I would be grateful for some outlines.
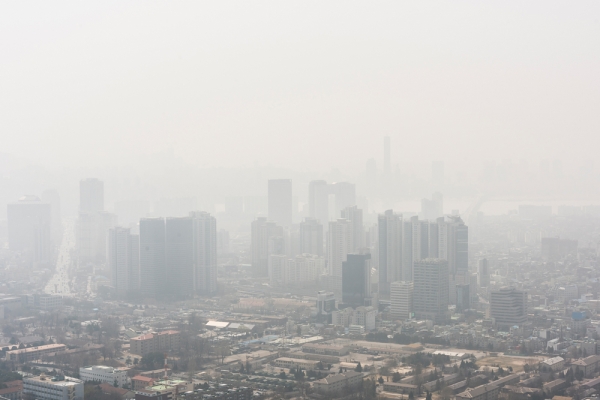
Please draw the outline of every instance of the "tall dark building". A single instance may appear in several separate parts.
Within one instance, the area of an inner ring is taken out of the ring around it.
[[[371,254],[348,254],[346,260],[342,264],[342,302],[345,306],[356,307],[370,305],[371,297],[370,262]]]
[[[292,189],[292,181],[289,179],[268,180],[268,217],[270,221],[274,221],[281,226],[288,227],[292,225],[293,204]]]

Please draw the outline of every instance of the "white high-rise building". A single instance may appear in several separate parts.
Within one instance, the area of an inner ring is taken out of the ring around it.
[[[402,320],[408,319],[412,317],[413,305],[413,282],[397,281],[390,284],[391,314],[392,318]]]
[[[396,214],[391,210],[387,210],[384,214],[378,216],[378,242],[379,248],[378,254],[379,276],[379,293],[386,298],[389,293],[389,286],[391,282],[403,280],[403,222],[401,214]]]
[[[490,315],[498,329],[504,329],[506,330],[515,325],[523,325],[527,320],[527,293],[513,288],[506,287],[491,292],[490,301]]]
[[[212,294],[217,292],[217,236],[216,219],[208,213],[204,212],[192,212],[190,215],[193,221],[194,245],[194,253],[195,293],[206,295]]]
[[[323,246],[324,242],[323,237],[323,226],[316,218],[306,218],[305,221],[300,224],[299,235],[299,252],[302,253],[313,254],[321,256],[323,255]]]
[[[344,208],[341,212],[341,217],[350,221],[352,225],[351,230],[351,242],[349,252],[354,253],[358,252],[362,248],[364,247],[364,235],[363,220],[363,211],[356,206],[353,206]]]
[[[420,319],[429,319],[435,322],[442,322],[448,320],[449,289],[448,278],[449,280],[448,267],[448,263],[446,260],[434,259],[424,259],[415,262],[414,267],[414,280],[413,309],[416,317]]]
[[[129,228],[116,227],[108,230],[107,257],[107,263],[111,276],[111,283],[116,292],[117,296],[122,297],[133,291],[139,290],[139,235],[131,235]]]
[[[268,268],[268,260],[269,254],[285,254],[285,252],[277,252],[273,251],[273,242],[271,239],[274,237],[284,237],[283,228],[277,225],[273,222],[268,222],[265,217],[260,217],[251,223],[251,255],[253,275],[256,277],[267,277],[269,273]]]

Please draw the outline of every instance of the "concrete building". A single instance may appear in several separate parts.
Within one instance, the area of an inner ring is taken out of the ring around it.
[[[291,227],[292,223],[293,208],[292,187],[292,181],[289,179],[276,179],[268,181],[268,217],[270,221],[274,221],[279,225],[285,227]]]
[[[412,317],[413,307],[413,294],[414,286],[413,282],[397,281],[391,283],[390,290],[391,310],[391,315],[393,319],[405,320]]]
[[[149,353],[158,352],[162,352],[168,350],[179,349],[180,335],[179,331],[169,330],[166,331],[150,333],[138,336],[130,339],[130,351],[131,353],[143,356]]]
[[[564,369],[565,361],[562,357],[553,357],[540,362],[539,364],[540,368],[541,371],[550,370],[556,372],[560,371]]]
[[[139,235],[131,235],[129,228],[115,227],[108,230],[107,259],[107,265],[109,269],[111,278],[111,284],[117,295],[122,298],[131,292],[139,290],[140,285],[139,278]]]
[[[30,396],[31,398],[43,400],[84,400],[84,385],[83,381],[74,378],[61,376],[51,377],[47,377],[43,374],[37,377],[23,378],[23,392],[24,396]]]
[[[396,214],[391,210],[387,210],[384,214],[378,216],[378,254],[379,276],[379,293],[382,298],[388,298],[390,291],[390,286],[391,282],[403,280],[403,226],[402,215]]]
[[[127,369],[119,369],[108,366],[97,365],[95,366],[82,367],[79,369],[80,379],[85,382],[92,382],[90,381],[105,383],[122,387],[128,383]]]
[[[372,301],[371,292],[371,271],[370,264],[371,254],[348,254],[346,260],[342,264],[342,303],[346,306],[355,307],[366,306],[370,306]]]
[[[5,361],[15,361],[20,363],[24,363],[42,359],[43,357],[56,352],[66,350],[66,346],[63,344],[50,344],[48,345],[38,346],[14,350],[6,351]]]
[[[414,267],[414,285],[413,308],[416,318],[423,319],[429,319],[439,323],[445,321],[449,318],[448,309],[448,261],[439,259],[426,259],[415,262]]]
[[[490,286],[490,275],[489,261],[484,258],[478,261],[477,276],[477,281],[479,288],[485,287],[486,288]]]
[[[323,247],[324,243],[323,226],[316,218],[306,218],[305,221],[300,224],[299,239],[299,249],[300,253],[313,254],[323,256],[324,254]]]
[[[347,372],[330,375],[325,378],[313,382],[313,388],[318,394],[325,395],[339,395],[345,390],[351,390],[360,386],[363,379],[363,374],[355,371],[349,371]]]
[[[490,383],[472,388],[460,393],[455,396],[456,400],[497,400],[500,389],[498,386],[493,383]]]
[[[7,205],[7,217],[8,239],[9,249],[13,252],[19,253],[29,266],[35,266],[49,264],[53,255],[51,230],[52,226],[52,213],[50,204],[42,202],[37,196],[28,195],[22,197],[16,202]]]
[[[255,277],[267,277],[269,272],[268,265],[269,254],[285,254],[285,251],[273,252],[274,248],[269,249],[269,244],[273,237],[278,237],[283,238],[284,235],[282,227],[277,225],[273,222],[268,222],[266,218],[260,217],[251,223],[251,256],[252,272]]]
[[[308,360],[296,358],[280,357],[273,361],[274,365],[280,368],[284,368],[293,369],[299,368],[305,370],[312,370],[317,369],[320,361],[314,360]]]
[[[499,329],[506,330],[515,325],[521,325],[525,323],[527,319],[527,293],[513,288],[505,288],[491,292],[490,303],[490,317],[494,319],[495,324]]]

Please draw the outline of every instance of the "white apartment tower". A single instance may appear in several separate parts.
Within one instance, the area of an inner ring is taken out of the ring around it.
[[[413,290],[414,286],[413,282],[397,281],[390,284],[391,314],[392,318],[400,320],[405,320],[411,318],[413,309]]]

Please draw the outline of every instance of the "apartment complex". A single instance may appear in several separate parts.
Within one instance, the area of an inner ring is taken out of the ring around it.
[[[165,351],[179,348],[180,336],[179,331],[169,330],[166,331],[150,333],[138,336],[130,339],[130,353],[137,354],[143,356],[149,353]]]

